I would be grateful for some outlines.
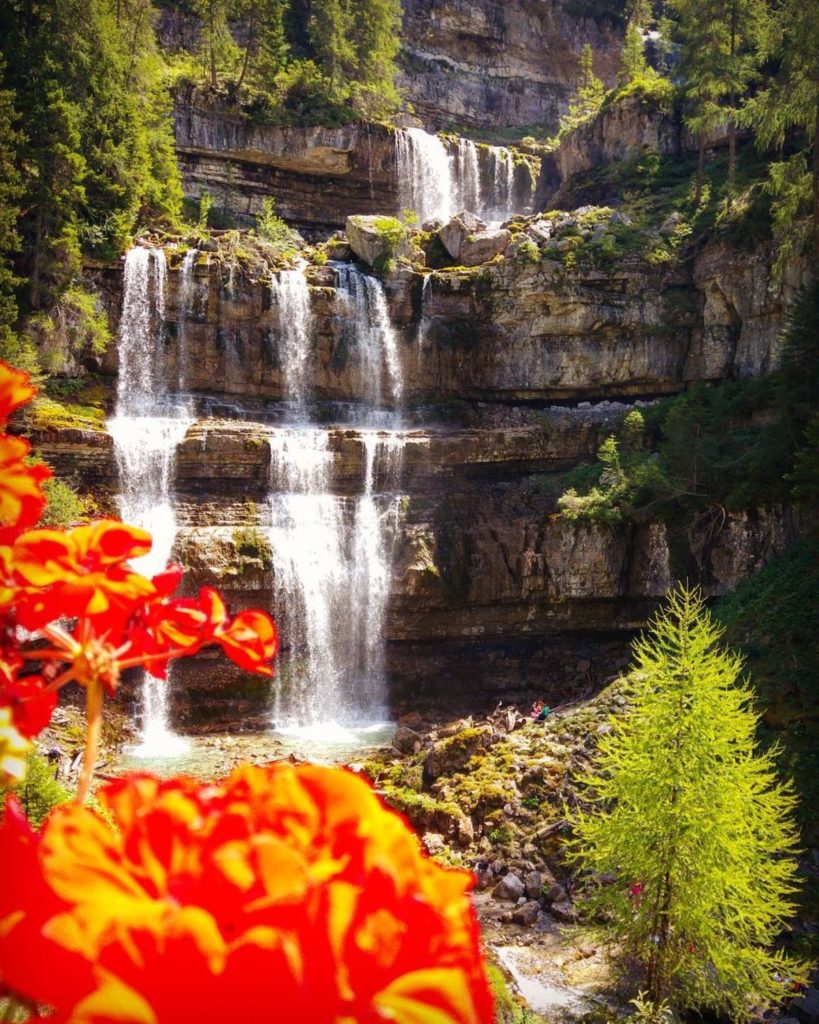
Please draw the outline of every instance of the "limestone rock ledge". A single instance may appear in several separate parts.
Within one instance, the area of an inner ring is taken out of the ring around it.
[[[397,335],[406,404],[458,401],[540,402],[673,393],[696,381],[758,375],[776,367],[783,310],[800,285],[804,268],[791,267],[780,286],[771,284],[771,253],[763,247],[751,254],[714,243],[701,251],[692,268],[660,272],[634,258],[608,271],[567,269],[549,258],[535,264],[509,257],[477,268],[441,270],[425,276],[402,266],[384,282]],[[273,300],[269,276],[259,277],[200,255],[185,310],[181,309],[178,261],[171,261],[163,352],[167,377],[195,393],[262,401],[283,397],[278,308]],[[371,384],[358,353],[356,330],[331,266],[308,268],[312,314],[310,373],[319,400],[356,401]],[[121,276],[118,267],[93,271],[113,328],[119,319]],[[101,368],[116,373],[116,351],[109,351]]]

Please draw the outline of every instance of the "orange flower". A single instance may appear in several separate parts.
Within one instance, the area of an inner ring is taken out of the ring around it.
[[[29,531],[16,539],[11,552],[11,568],[17,588],[15,595],[17,620],[29,630],[37,629],[58,618],[75,616],[104,617],[112,625],[123,621],[139,601],[153,594],[156,590],[150,580],[129,568],[127,562],[148,552],[152,542],[149,533],[113,520],[101,520],[65,531],[46,529]]]
[[[40,519],[46,500],[39,485],[51,476],[51,470],[42,465],[27,466],[24,461],[31,448],[25,440],[0,433],[0,544],[9,543],[17,533],[35,524]],[[27,374],[13,369],[6,363],[0,360],[0,428],[14,410],[30,401],[36,392]]]
[[[16,369],[0,359],[0,425],[4,424],[12,413],[18,408],[31,401],[36,393],[36,388],[31,384],[29,375],[25,372]]]
[[[0,528],[0,543],[13,540],[14,530],[25,529],[35,524],[42,514],[46,501],[40,485],[53,474],[45,465],[26,465],[24,461],[30,450],[29,444],[21,438],[0,434]]]
[[[427,858],[403,821],[382,806],[365,782],[339,769],[278,764],[240,769],[219,786],[135,776],[110,784],[100,795],[115,824],[115,831],[93,812],[75,805],[56,809],[44,825],[41,842],[35,842],[11,819],[0,828],[0,862],[4,878],[34,876],[33,886],[5,883],[6,894],[0,898],[0,969],[7,987],[31,1000],[52,1005],[59,1020],[79,1024],[160,1024],[275,1019],[325,1024],[491,1024],[493,1010],[480,959],[475,920],[468,899],[469,873],[444,869]],[[20,941],[26,942],[40,975],[20,961]]]

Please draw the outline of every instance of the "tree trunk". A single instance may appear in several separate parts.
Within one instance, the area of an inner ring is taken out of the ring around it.
[[[248,30],[248,40],[245,49],[244,57],[241,72],[236,87],[237,94],[240,93],[248,69],[251,47],[256,36],[256,22],[257,8],[254,3]]]
[[[812,177],[812,196],[813,200],[812,207],[813,249],[814,260],[819,260],[819,83],[817,89],[813,142]]]
[[[209,44],[210,66],[210,84],[212,89],[216,91],[218,83],[217,79],[216,56],[215,25],[216,25],[215,4],[216,0],[211,0],[209,7]]]
[[[702,191],[704,180],[705,146],[705,136],[703,131],[699,136],[698,159],[696,179],[695,198],[695,206],[699,206],[701,199]]]
[[[736,165],[736,131],[735,110],[736,96],[732,93],[729,99],[730,109],[728,128],[728,139],[729,155],[727,189],[726,205],[729,213],[732,209],[735,187]]]

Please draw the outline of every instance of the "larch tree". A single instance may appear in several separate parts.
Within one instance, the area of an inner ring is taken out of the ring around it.
[[[612,720],[612,732],[601,740],[597,765],[585,781],[584,807],[574,814],[573,856],[589,873],[581,907],[625,962],[636,966],[650,1002],[659,1007],[666,1001],[675,1009],[712,1009],[738,1020],[746,1019],[751,1007],[787,996],[805,968],[785,953],[770,948],[782,925],[794,910],[797,834],[791,819],[795,801],[790,786],[777,780],[774,753],[757,750],[752,692],[739,681],[742,666],[739,657],[720,648],[722,630],[713,622],[698,593],[680,586],[654,620],[652,631],[634,645],[635,666],[627,682],[628,712]]]

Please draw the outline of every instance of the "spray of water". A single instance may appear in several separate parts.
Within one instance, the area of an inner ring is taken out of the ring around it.
[[[192,421],[183,405],[169,401],[165,389],[165,372],[161,337],[167,287],[167,269],[163,250],[138,247],[129,251],[125,262],[122,312],[118,342],[119,370],[116,415],[107,422],[113,440],[121,481],[119,509],[122,520],[147,530],[153,534],[152,552],[133,563],[140,572],[150,576],[166,566],[176,535],[176,521],[172,495],[174,452]],[[145,673],[143,683],[142,736],[136,755],[147,757],[173,756],[183,750],[186,742],[173,734],[168,725],[167,704],[167,683]]]

